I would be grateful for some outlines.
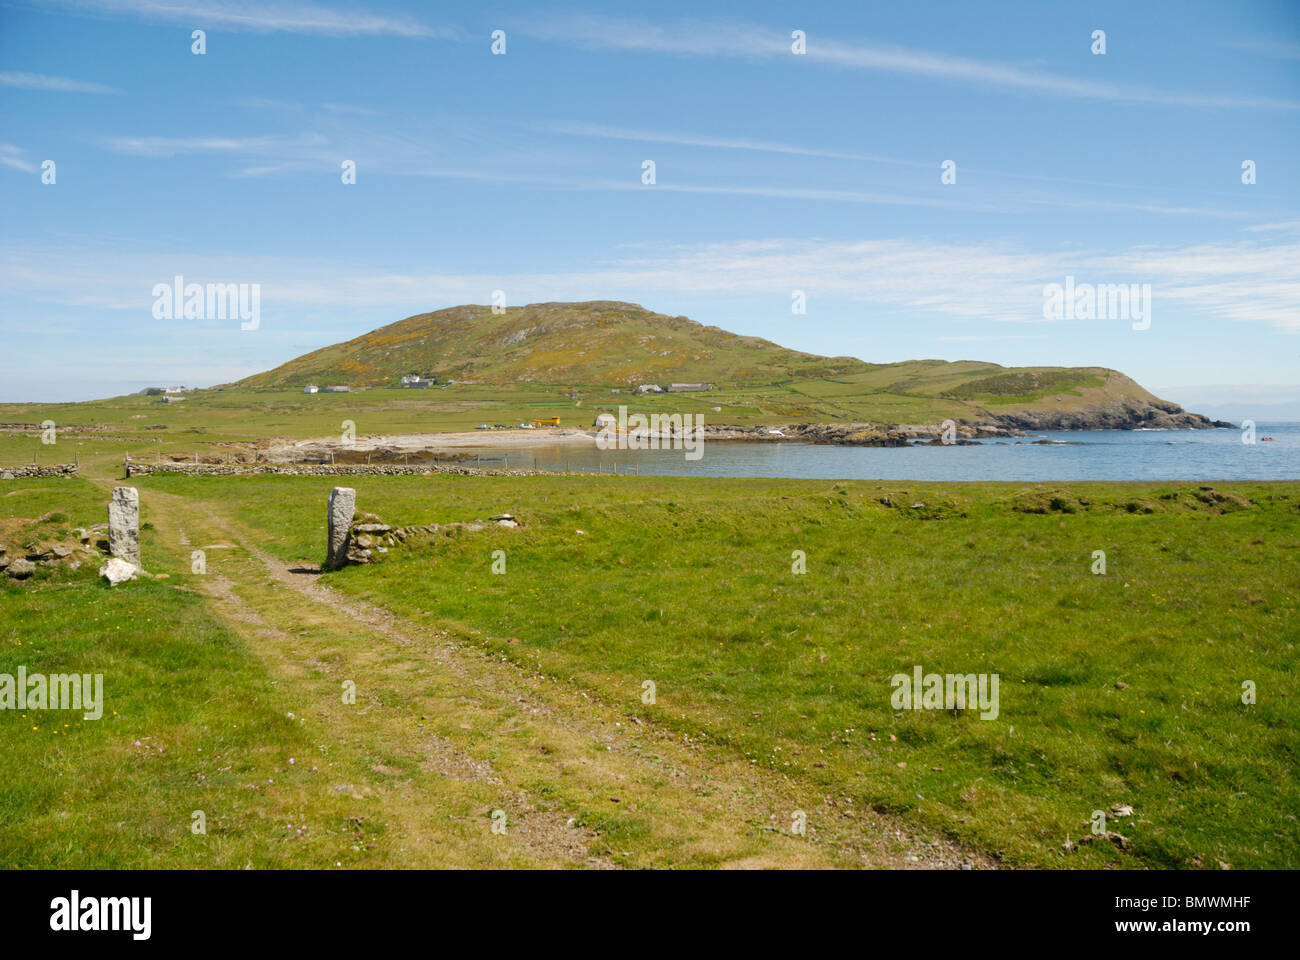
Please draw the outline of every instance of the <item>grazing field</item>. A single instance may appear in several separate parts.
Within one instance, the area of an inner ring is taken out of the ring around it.
[[[1050,487],[621,478],[355,478],[359,507],[399,524],[474,520],[509,511],[525,522],[520,530],[491,527],[394,547],[383,563],[324,575],[331,587],[385,609],[419,629],[450,629],[461,639],[572,687],[640,721],[722,749],[815,799],[883,810],[1017,866],[1279,867],[1299,863],[1296,667],[1300,485],[1103,484]],[[237,522],[253,543],[288,565],[321,559],[327,480],[308,478],[168,478],[142,480],[142,502],[197,502]],[[999,716],[892,709],[890,677],[919,665],[928,673],[997,673],[1001,682]],[[1107,826],[1125,839],[1066,849],[1088,835],[1093,810],[1134,809]],[[1095,550],[1106,551],[1106,575],[1092,573]],[[1256,684],[1258,703],[1242,704],[1244,681]],[[505,551],[506,574],[491,573],[495,550]],[[806,553],[806,574],[791,572],[795,550]],[[646,679],[656,685],[656,703],[641,702]]]
[[[308,577],[391,616],[415,637],[448,634],[496,670],[503,661],[612,716],[740,764],[803,810],[825,837],[845,810],[871,811],[1011,867],[1280,867],[1300,864],[1296,639],[1300,639],[1300,484],[1086,484],[1053,486],[571,477],[356,478],[359,507],[395,524],[453,523],[512,512],[525,526],[447,532],[392,547],[382,563]],[[395,670],[383,712],[336,744],[339,710],[305,709],[297,678],[327,692],[326,668],[290,669],[305,637],[327,638],[322,663],[374,658],[372,644],[294,610],[266,570],[302,570],[322,559],[328,478],[163,476],[140,479],[145,568],[170,577],[107,588],[90,569],[38,575],[0,591],[0,670],[104,672],[108,704],[103,721],[5,712],[0,861],[7,865],[291,865],[549,862],[535,849],[507,854],[482,842],[493,787],[402,779],[412,746],[388,742],[428,723],[500,767],[558,733],[507,736],[493,726],[518,708],[480,709],[469,735],[454,694],[417,709],[410,684],[438,686],[421,657],[381,658],[367,670]],[[528,771],[531,788],[587,832],[593,858],[626,865],[707,865],[729,857],[672,834],[686,814],[663,798],[657,817],[612,805],[598,784],[575,785],[547,769]],[[99,522],[111,480],[7,481],[0,497],[0,520],[14,537]],[[889,678],[919,666],[927,673],[999,675],[999,716],[983,721],[972,711],[896,711]],[[432,846],[378,841],[348,817],[354,792],[393,790],[381,808]],[[196,848],[188,827],[192,810],[213,808],[219,844]],[[1107,842],[1085,843],[1093,811],[1126,807]],[[191,572],[191,548],[208,548],[208,570]],[[461,818],[424,821],[433,800]],[[1258,703],[1242,703],[1243,682],[1254,682]],[[1105,551],[1106,574],[1093,573],[1095,550]],[[795,550],[806,556],[806,573],[793,572]]]

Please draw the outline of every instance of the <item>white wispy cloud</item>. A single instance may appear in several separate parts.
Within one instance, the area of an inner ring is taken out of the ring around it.
[[[1243,228],[1246,232],[1269,232],[1292,231],[1300,230],[1300,219],[1273,222],[1254,225]]]
[[[147,318],[153,285],[181,274],[191,281],[261,283],[263,312],[377,308],[405,315],[463,302],[487,302],[493,289],[506,289],[512,303],[549,300],[636,299],[657,295],[738,298],[766,295],[788,302],[791,290],[800,289],[815,297],[938,318],[1042,324],[1043,286],[1073,276],[1078,283],[1151,283],[1157,321],[1171,309],[1221,320],[1270,326],[1281,332],[1300,334],[1300,243],[1247,243],[1135,248],[1119,252],[1036,250],[1012,243],[929,243],[913,240],[832,241],[778,238],[670,248],[660,253],[586,263],[575,269],[544,273],[447,273],[357,268],[286,258],[93,250],[12,245],[0,251],[0,291],[10,302],[17,298],[85,308],[130,309]]]
[[[34,173],[37,169],[37,165],[22,158],[22,149],[10,144],[0,144],[0,164],[15,169],[28,173]]]
[[[934,167],[935,163],[927,163],[873,154],[837,151],[793,144],[745,138],[731,138],[702,135],[637,130],[592,123],[557,123],[542,125],[542,129],[555,133],[595,138],[692,146],[696,147],[765,152],[819,158],[872,162],[918,167]]]
[[[1291,60],[1300,60],[1300,43],[1265,39],[1249,39],[1231,42],[1232,47],[1251,53],[1276,59]]]
[[[25,72],[0,72],[0,85],[40,91],[70,93],[121,95],[124,91],[101,83],[77,80],[64,77]]]
[[[167,158],[182,155],[205,154],[219,154],[237,156],[283,155],[324,146],[328,141],[321,135],[303,135],[299,136],[226,137],[216,136],[198,137],[122,136],[108,138],[104,143],[114,152],[137,156]]]
[[[437,154],[437,148],[406,136],[369,133],[363,136],[352,130],[346,139],[332,139],[316,132],[289,136],[234,137],[224,136],[173,137],[153,136],[116,136],[103,141],[114,152],[142,157],[167,158],[189,155],[225,155],[238,159],[269,159],[241,168],[230,175],[242,178],[278,176],[316,169],[337,169],[341,158],[356,160],[361,168],[361,156],[369,158],[364,168],[383,174],[493,183],[509,183],[570,191],[616,192],[657,190],[662,192],[874,205],[934,208],[989,212],[1005,209],[993,203],[961,200],[945,195],[929,196],[911,195],[895,191],[863,191],[775,184],[747,185],[676,182],[664,179],[652,186],[641,184],[638,171],[633,171],[626,180],[569,177],[498,170],[420,165]]]
[[[841,151],[775,141],[641,130],[591,123],[556,123],[538,124],[539,129],[558,134],[603,139],[780,154],[813,158],[876,163],[931,170],[939,170],[939,161],[924,161],[867,153]],[[960,168],[965,176],[969,174],[1028,181],[1127,189],[1141,189],[1135,186],[1104,181],[970,167],[963,164]],[[1131,207],[1146,212],[1220,214],[1191,208],[1177,209],[1170,205]],[[1040,199],[1039,203],[1054,202]]]
[[[999,336],[967,335],[965,336],[943,336],[935,338],[937,342],[975,342],[1008,341],[1036,339],[1044,339],[1047,335],[1013,335]]]
[[[322,109],[330,113],[337,114],[372,117],[381,115],[381,111],[371,108],[353,105],[327,102],[321,104]]]
[[[493,143],[490,157],[462,159],[456,166],[430,163],[445,158],[449,142],[356,125],[357,108],[325,104],[312,131],[262,136],[115,136],[102,141],[111,151],[156,159],[202,154],[223,155],[246,164],[227,173],[234,178],[262,178],[338,169],[341,159],[353,160],[370,175],[417,176],[451,180],[528,185],[550,190],[602,192],[643,191],[899,207],[963,210],[971,212],[1023,214],[1045,207],[1081,210],[1119,211],[1230,220],[1249,220],[1253,215],[1238,208],[1217,209],[1151,198],[1139,187],[1055,177],[961,168],[968,174],[1079,185],[1119,187],[1132,192],[1132,199],[1098,199],[1044,194],[1037,190],[980,192],[974,195],[947,190],[901,189],[882,178],[876,189],[844,189],[787,182],[743,183],[679,181],[663,172],[655,185],[642,185],[636,168],[624,180],[537,172],[548,157],[533,148],[506,155]],[[783,142],[637,130],[596,124],[559,122],[534,125],[530,128],[568,135],[735,150],[750,150],[838,160],[875,161],[932,171],[937,183],[939,164],[816,148]],[[502,168],[512,162],[527,164],[528,173]],[[568,166],[569,156],[550,158]]]
[[[304,105],[296,101],[262,97],[239,98],[230,102],[232,106],[249,109],[266,110],[276,110],[300,112],[304,109]]]
[[[776,185],[736,185],[672,182],[661,179],[653,185],[643,184],[635,175],[625,180],[568,178],[461,169],[423,169],[414,174],[433,178],[534,185],[560,190],[612,192],[642,192],[651,195],[655,192],[697,194],[740,197],[757,197],[782,200],[820,201],[855,204],[957,209],[982,212],[993,212],[1003,209],[995,204],[963,201],[942,197],[929,197],[904,194]]]
[[[883,72],[1068,98],[1200,108],[1300,109],[1300,102],[1275,98],[1212,93],[1168,91],[1070,77],[995,61],[978,60],[945,53],[863,41],[851,42],[812,34],[807,37],[805,54],[797,59],[791,51],[790,32],[743,23],[696,20],[681,20],[665,23],[586,14],[523,20],[516,29],[537,39],[595,50],[614,50],[716,58],[726,57],[758,60],[801,59],[839,68]]]
[[[459,32],[450,27],[430,25],[410,18],[371,12],[364,3],[333,7],[306,2],[240,2],[236,0],[101,0],[47,0],[47,4],[101,16],[125,15],[153,21],[180,22],[195,28],[261,32],[282,32],[342,37],[365,36],[395,36],[419,39],[457,37]]]

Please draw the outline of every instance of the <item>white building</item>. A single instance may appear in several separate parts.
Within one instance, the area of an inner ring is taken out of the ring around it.
[[[638,393],[662,393],[663,389],[658,384],[642,384],[637,387]]]
[[[318,393],[319,389],[317,385],[308,385],[304,387],[303,392],[305,394],[313,394]]]

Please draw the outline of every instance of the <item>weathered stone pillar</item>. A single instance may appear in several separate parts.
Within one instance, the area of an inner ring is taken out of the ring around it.
[[[328,543],[326,569],[337,569],[345,565],[351,524],[354,516],[356,495],[355,488],[335,487],[330,494],[328,510]]]
[[[115,487],[108,507],[109,543],[110,554],[140,568],[141,564],[139,541],[139,497],[137,489],[133,487]]]

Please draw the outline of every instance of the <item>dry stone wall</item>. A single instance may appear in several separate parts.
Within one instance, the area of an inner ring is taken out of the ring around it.
[[[78,472],[78,464],[52,464],[46,465],[32,464],[23,466],[9,467],[0,467],[0,480],[34,478],[55,478],[76,476]]]
[[[438,474],[510,476],[553,475],[553,471],[533,469],[487,468],[456,465],[349,464],[214,464],[128,462],[127,477],[147,476],[155,474],[211,475],[222,476],[251,475],[319,476],[323,477],[354,476],[430,475]]]

